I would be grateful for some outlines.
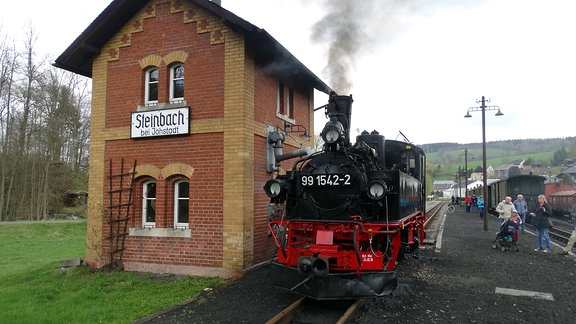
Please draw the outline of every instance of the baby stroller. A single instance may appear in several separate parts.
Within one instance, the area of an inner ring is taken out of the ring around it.
[[[498,233],[497,233],[492,245],[493,249],[497,249],[499,244],[502,251],[509,251],[513,250],[517,252],[519,251],[517,244],[518,237],[518,233],[519,221],[509,220],[503,222]]]

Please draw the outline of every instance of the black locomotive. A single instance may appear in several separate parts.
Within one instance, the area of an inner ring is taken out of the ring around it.
[[[387,140],[376,132],[364,132],[356,138],[356,144],[350,143],[350,128],[352,97],[331,94],[329,102],[325,107],[328,120],[321,134],[324,143],[323,150],[298,160],[290,171],[266,182],[264,189],[271,200],[270,231],[276,240],[277,256],[273,262],[275,283],[316,299],[340,299],[381,296],[391,293],[396,286],[397,279],[395,269],[396,262],[405,254],[423,245],[425,213],[425,154],[421,149],[407,142]]]

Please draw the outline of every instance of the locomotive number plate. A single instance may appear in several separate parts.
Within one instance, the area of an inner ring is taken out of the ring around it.
[[[304,175],[300,178],[302,186],[307,187],[331,187],[352,186],[352,179],[350,174],[317,174],[315,175]]]

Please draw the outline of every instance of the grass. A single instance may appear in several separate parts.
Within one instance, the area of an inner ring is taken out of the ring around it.
[[[59,260],[82,257],[85,253],[86,235],[86,222],[65,222],[63,223],[0,224],[0,310],[0,323],[129,323],[152,314],[169,306],[180,303],[193,297],[206,288],[223,284],[225,280],[218,278],[206,278],[187,276],[171,281],[159,280],[152,274],[147,274],[128,272],[95,272],[83,267],[76,267],[63,271],[59,269]]]
[[[554,151],[526,153],[512,152],[499,149],[491,149],[487,151],[487,166],[491,165],[494,169],[504,164],[508,164],[515,160],[521,160],[531,158],[536,161],[544,161],[549,162],[553,157]],[[427,154],[427,161],[432,164],[441,164],[443,169],[442,174],[438,179],[454,176],[458,170],[458,166],[464,167],[464,157],[461,150],[455,150],[451,151],[443,152],[443,159],[438,152]],[[474,169],[478,167],[482,167],[482,151],[478,149],[470,150],[468,160],[468,169]]]

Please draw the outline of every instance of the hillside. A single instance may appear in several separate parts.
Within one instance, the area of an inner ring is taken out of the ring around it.
[[[576,158],[576,137],[569,137],[567,138],[539,139],[530,139],[487,142],[486,146],[487,154],[487,165],[495,168],[501,165],[510,163],[516,160],[529,160],[539,164],[543,167],[550,167],[555,153],[560,150],[565,150],[569,157]],[[455,175],[458,170],[458,165],[464,170],[465,160],[465,150],[468,151],[467,165],[469,170],[482,166],[482,143],[459,144],[457,143],[436,143],[430,144],[420,145],[427,155],[427,161],[429,174],[436,180],[450,179]]]

